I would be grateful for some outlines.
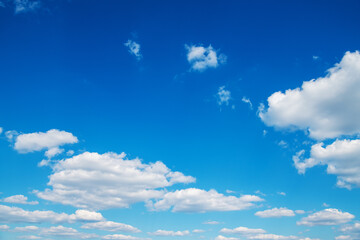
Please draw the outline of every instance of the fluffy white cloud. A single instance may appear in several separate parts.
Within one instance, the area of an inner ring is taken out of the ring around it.
[[[185,236],[190,234],[191,233],[187,230],[183,231],[172,231],[162,230],[158,230],[152,233],[148,233],[151,235],[156,236]]]
[[[163,188],[171,186],[177,183],[190,183],[196,180],[190,176],[185,176],[179,172],[173,172],[169,169],[161,162],[146,164],[142,163],[140,159],[129,160],[125,159],[125,154],[108,153],[102,154],[86,152],[67,159],[62,160],[56,163],[53,167],[53,173],[50,177],[49,185],[53,187],[42,192],[36,192],[39,198],[74,206],[81,208],[99,209],[118,208],[128,207],[131,203],[146,201],[153,198],[161,198],[164,194]]]
[[[210,45],[206,48],[202,46],[190,45],[192,46],[185,45],[185,47],[187,51],[187,59],[188,61],[191,65],[191,69],[198,71],[203,71],[208,68],[216,68],[220,65],[218,64],[222,64],[226,63],[226,57],[223,53],[218,56],[217,52],[219,51],[212,49],[214,48]]]
[[[26,196],[22,195],[13,195],[15,196],[11,196],[3,199],[2,201],[5,202],[10,203],[23,204],[27,204],[34,205],[38,204],[38,201],[34,201],[28,202],[28,198]]]
[[[286,217],[290,217],[295,216],[295,215],[294,211],[286,208],[281,207],[283,208],[274,208],[262,211],[259,211],[254,214],[262,218]]]
[[[294,164],[297,169],[299,173],[305,173],[306,169],[311,168],[317,165],[327,165],[327,173],[336,175],[338,180],[336,186],[350,188],[354,185],[360,188],[360,140],[337,140],[329,145],[325,147],[323,143],[316,144],[311,147],[310,158],[305,159],[301,159],[305,151],[301,151],[293,157]]]
[[[329,208],[330,209],[325,209],[321,211],[317,212],[314,213],[308,216],[303,218],[299,221],[298,220],[297,225],[315,226],[320,225],[336,225],[346,223],[352,220],[355,216],[347,212],[343,212],[337,209]]]
[[[41,4],[40,1],[26,0],[15,0],[13,1],[15,8],[15,14],[23,13],[28,12],[34,11],[38,9],[39,8]]]
[[[151,209],[158,211],[167,210],[171,208],[173,212],[197,212],[220,211],[233,211],[246,209],[255,205],[253,203],[263,201],[260,197],[252,195],[244,195],[240,197],[230,196],[226,196],[220,193],[215,190],[206,191],[201,189],[191,188],[187,188],[189,189],[177,190],[174,192],[170,192],[166,193],[162,199],[152,204]]]
[[[95,229],[107,231],[112,231],[127,232],[131,232],[135,233],[140,232],[140,230],[130,225],[125,224],[111,221],[101,221],[99,222],[87,223],[81,226],[81,228],[86,229]]]
[[[140,52],[140,44],[136,43],[136,42],[129,39],[126,43],[123,44],[128,48],[129,53],[135,56],[138,61],[142,58],[142,56]]]
[[[70,215],[65,213],[58,213],[51,211],[42,211],[38,210],[32,211],[28,211],[21,208],[15,207],[11,207],[3,205],[0,205],[0,222],[4,222],[15,223],[19,222],[30,223],[40,223],[44,222],[57,223],[65,222],[70,223],[78,221],[98,221],[103,220],[102,214],[92,212],[85,210],[78,210],[73,214]]]
[[[61,131],[56,129],[53,129],[46,132],[40,132],[24,134],[20,134],[16,136],[15,140],[14,149],[21,153],[26,153],[36,151],[40,151],[44,149],[48,149],[49,150],[66,144],[70,144],[77,143],[78,139],[71,133],[65,131]],[[54,153],[54,150],[51,150],[48,154]]]
[[[75,229],[58,225],[60,226],[53,226],[49,228],[43,228],[40,233],[41,236],[54,237],[68,238],[85,239],[99,238],[99,236],[95,234],[91,234],[79,232]]]
[[[220,106],[224,104],[225,105],[229,105],[229,102],[231,98],[231,93],[230,91],[225,89],[225,86],[220,86],[222,87],[219,87],[216,97],[217,97],[218,106],[219,104]]]
[[[357,50],[356,52],[346,52],[344,56],[340,62],[328,70],[328,74],[324,77],[304,82],[300,88],[286,90],[285,93],[279,92],[273,93],[268,99],[268,107],[266,110],[263,105],[259,109],[259,115],[266,125],[281,128],[293,128],[297,129],[308,130],[311,137],[318,140],[338,137],[344,135],[352,135],[360,133],[360,101],[360,54]]]

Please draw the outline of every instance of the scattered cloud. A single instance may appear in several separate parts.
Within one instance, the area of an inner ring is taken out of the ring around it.
[[[243,102],[249,105],[249,106],[252,111],[253,107],[252,103],[250,99],[244,96],[243,95],[242,102]]]
[[[186,176],[179,172],[173,172],[161,162],[146,164],[139,159],[128,160],[125,153],[118,154],[109,152],[104,154],[86,152],[57,162],[53,167],[53,173],[49,176],[50,182],[47,184],[53,188],[41,192],[37,191],[36,193],[38,197],[50,201],[81,208],[94,209],[123,208],[129,207],[130,204],[138,202],[144,202],[150,199],[163,197],[164,193],[163,189],[178,183],[190,183],[195,182],[195,178],[190,176]]]
[[[95,234],[93,234],[78,232],[76,229],[62,226],[63,225],[58,225],[60,226],[53,226],[49,228],[43,228],[40,233],[40,235],[50,237],[72,238],[81,239],[86,239],[99,238],[99,236]]]
[[[41,4],[40,1],[26,0],[15,0],[13,1],[15,9],[15,14],[30,12],[34,11],[40,8]]]
[[[38,201],[34,201],[28,202],[28,198],[26,196],[22,195],[13,195],[15,196],[11,196],[3,199],[2,201],[5,202],[9,203],[24,204],[34,205],[38,204]]]
[[[316,212],[308,216],[303,218],[299,221],[298,220],[297,225],[315,226],[320,225],[337,225],[346,223],[352,220],[355,216],[347,212],[343,212],[337,209],[330,208],[317,212]]]
[[[190,234],[191,233],[187,230],[183,231],[172,231],[162,230],[158,230],[152,233],[148,233],[151,235],[156,236],[186,236]]]
[[[327,165],[327,174],[333,174],[337,176],[337,187],[344,187],[349,189],[353,186],[360,187],[360,140],[344,140],[336,140],[331,144],[325,147],[323,143],[318,143],[312,146],[310,153],[310,158],[302,159],[305,152],[304,150],[297,153],[293,158],[294,164],[300,174],[304,174],[308,168],[311,168],[318,165]]]
[[[281,208],[274,208],[262,211],[259,211],[254,214],[257,216],[263,218],[271,218],[286,217],[290,217],[295,216],[295,215],[294,211],[283,207]]]
[[[115,240],[113,239],[120,240],[140,240],[140,238],[128,235],[118,234],[114,234],[110,235],[107,235],[102,237],[102,239],[110,239]]]
[[[0,231],[5,230],[7,230],[11,228],[7,225],[0,225]]]
[[[355,240],[360,239],[360,223],[355,223],[351,225],[347,225],[340,228],[340,231],[347,235],[338,236],[336,239],[346,239]]]
[[[70,144],[77,143],[78,139],[71,133],[65,131],[61,131],[56,129],[52,129],[45,132],[40,132],[24,134],[20,134],[15,137],[14,149],[21,153],[27,153],[47,149],[47,154],[50,155],[54,154],[60,150],[53,149],[66,144]],[[9,138],[13,138],[15,135],[10,132]]]
[[[40,228],[36,226],[27,226],[23,227],[15,227],[13,231],[16,232],[34,232],[39,230]]]
[[[231,93],[230,91],[225,89],[225,86],[221,86],[221,88],[220,86],[216,95],[218,104],[219,106],[224,105],[229,105],[229,101],[231,100]]]
[[[203,71],[207,69],[208,68],[216,68],[221,64],[225,64],[227,60],[227,57],[223,54],[219,54],[218,56],[218,50],[212,49],[214,48],[210,45],[206,48],[200,45],[196,46],[197,45],[185,45],[185,49],[187,50],[187,59],[190,65],[191,65],[191,69],[197,71]]]
[[[201,189],[191,188],[187,188],[189,189],[177,190],[174,192],[169,192],[164,195],[163,199],[160,200],[151,205],[151,209],[158,211],[169,210],[171,207],[173,212],[198,212],[221,211],[234,211],[247,209],[255,205],[256,202],[264,201],[263,199],[257,196],[253,195],[244,195],[240,197],[230,196],[226,196],[220,193],[215,190],[206,191]]]
[[[130,225],[125,224],[111,221],[99,221],[101,222],[97,222],[87,223],[81,226],[81,228],[86,229],[94,229],[106,231],[128,232],[137,233],[137,232],[141,232],[140,230]]]
[[[135,56],[138,61],[141,60],[142,56],[142,54],[140,52],[140,44],[139,44],[134,41],[129,39],[126,43],[123,44],[128,48],[129,53]]]
[[[24,239],[41,239],[43,238],[38,236],[32,235],[28,235],[24,236],[20,236],[17,238]]]
[[[32,211],[28,211],[21,208],[15,207],[11,207],[3,205],[0,205],[0,222],[11,223],[41,223],[45,222],[54,223],[69,223],[87,221],[99,221],[103,219],[102,214],[85,210],[78,210],[73,214],[70,215],[65,213],[58,213],[51,211],[42,211],[38,210]]]
[[[224,228],[220,230],[220,233],[227,234],[232,234],[239,235],[244,238],[248,239],[261,240],[265,239],[270,240],[274,239],[279,240],[289,240],[293,239],[297,240],[301,240],[299,237],[295,236],[286,236],[273,234],[265,233],[267,232],[263,229],[257,228],[259,229],[253,229],[245,227],[239,227],[232,229]],[[222,240],[226,240],[231,239],[229,240],[235,239],[239,239],[237,238],[230,238],[224,237],[220,234],[217,239]]]
[[[238,234],[242,235],[257,234],[266,233],[266,231],[262,229],[253,229],[245,227],[239,226],[241,227],[239,227],[232,229],[224,228],[220,230],[220,233],[227,234]]]
[[[214,239],[217,240],[241,240],[238,238],[231,237],[227,237],[220,235],[219,235]]]
[[[353,111],[360,108],[360,95],[358,94],[360,87],[360,54],[357,50],[356,52],[346,52],[344,56],[340,62],[328,70],[328,74],[324,77],[304,82],[301,88],[291,89],[287,90],[283,93],[279,91],[272,94],[268,99],[268,109],[263,104],[259,108],[259,116],[266,125],[278,128],[308,130],[311,138],[319,140],[335,138],[345,135],[352,135],[360,133],[360,111]]]

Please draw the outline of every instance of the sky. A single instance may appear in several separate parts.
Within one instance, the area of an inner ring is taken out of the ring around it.
[[[360,239],[360,30],[360,2],[355,0],[341,1],[264,1],[201,1],[29,0],[0,0],[0,239],[118,239],[129,240],[162,239],[257,240],[264,239],[297,240]]]

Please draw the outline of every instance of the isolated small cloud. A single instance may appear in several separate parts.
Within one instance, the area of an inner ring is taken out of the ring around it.
[[[225,64],[227,59],[227,57],[223,54],[218,54],[218,50],[213,49],[213,48],[210,44],[207,48],[200,45],[196,46],[197,45],[185,45],[185,49],[187,50],[187,59],[190,65],[191,65],[191,69],[195,71],[200,71],[200,72],[205,70],[208,68],[216,68],[221,64]]]
[[[142,54],[140,52],[140,44],[139,44],[134,41],[129,39],[126,43],[123,44],[128,48],[129,53],[135,56],[138,61],[142,58]]]
[[[229,105],[229,102],[231,98],[231,93],[230,91],[225,89],[225,86],[221,86],[221,88],[220,86],[216,95],[218,104],[219,106],[224,105]]]
[[[16,136],[15,140],[14,149],[21,153],[25,153],[37,151],[40,151],[44,149],[50,150],[66,144],[70,144],[77,143],[78,139],[71,133],[65,131],[61,131],[56,129],[52,129],[45,132],[39,132],[24,134],[20,134]],[[56,153],[56,150],[53,150],[48,153],[50,155]],[[14,135],[11,134],[10,136],[12,139]]]
[[[207,221],[202,224],[213,225],[217,225],[221,223],[217,221]]]
[[[34,201],[28,202],[28,197],[27,197],[23,195],[15,195],[13,196],[12,196],[5,198],[2,200],[3,202],[19,204],[25,204],[34,205],[38,204],[38,201]]]
[[[274,208],[262,211],[259,211],[254,214],[262,218],[273,218],[286,217],[290,217],[295,216],[295,215],[294,211],[283,207],[281,208]]]
[[[190,234],[191,233],[187,230],[183,231],[173,231],[161,230],[157,230],[157,231],[150,233],[149,234],[149,235],[158,236],[186,236]]]
[[[315,226],[320,225],[337,225],[346,223],[352,220],[355,216],[347,212],[343,212],[337,209],[331,208],[330,208],[317,212],[316,212],[308,216],[303,218],[299,221],[298,220],[297,225]]]
[[[252,103],[250,99],[244,96],[243,95],[242,102],[243,102],[249,105],[249,107],[252,111],[253,107]]]

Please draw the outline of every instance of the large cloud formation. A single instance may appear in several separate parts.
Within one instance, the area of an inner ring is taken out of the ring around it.
[[[311,138],[319,140],[334,138],[344,135],[360,134],[360,54],[357,50],[356,52],[346,52],[340,63],[329,69],[327,76],[303,82],[302,87],[300,88],[286,90],[285,93],[279,91],[272,94],[268,99],[268,108],[262,106],[259,112],[259,116],[266,125],[281,128],[291,128],[304,130],[308,130]]]
[[[135,159],[131,160],[125,159],[125,153],[118,154],[114,153],[109,153],[101,154],[93,152],[86,152],[58,162],[53,166],[53,173],[50,177],[48,184],[53,189],[47,189],[36,193],[38,197],[51,201],[82,208],[93,209],[125,208],[133,203],[146,201],[150,199],[163,197],[164,193],[163,188],[171,186],[177,183],[190,183],[195,182],[195,178],[183,174],[179,172],[173,172],[160,161],[148,164],[142,163],[140,159]]]

